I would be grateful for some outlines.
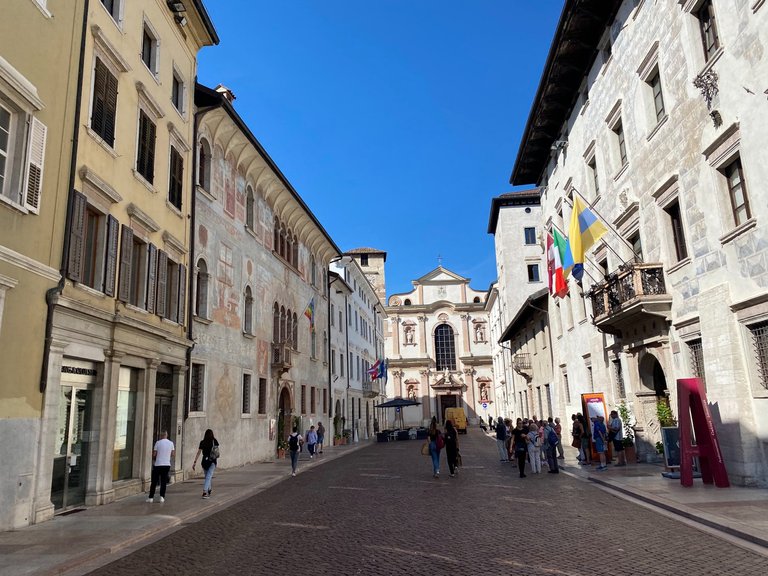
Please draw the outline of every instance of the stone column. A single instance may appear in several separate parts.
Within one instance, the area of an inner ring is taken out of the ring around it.
[[[185,395],[188,369],[186,365],[175,365],[173,368],[173,381],[174,401],[172,421],[175,422],[175,431],[169,430],[169,435],[175,435],[174,441],[176,452],[176,456],[172,466],[174,477],[183,478],[184,467],[185,463],[183,459],[184,440],[183,429]]]
[[[432,370],[427,369],[425,370],[420,370],[421,380],[421,385],[424,392],[422,396],[425,399],[422,403],[422,411],[424,419],[429,420],[431,417],[431,412],[430,403],[432,399],[432,396],[429,383],[429,378]]]
[[[477,392],[474,380],[474,376],[476,372],[474,368],[468,367],[470,368],[464,368],[463,372],[467,379],[467,383],[466,384],[468,388],[467,402],[471,403],[471,410],[476,413],[478,404]],[[472,417],[469,413],[467,418]]]
[[[400,349],[400,332],[401,318],[398,316],[391,319],[392,324],[393,354],[397,354],[398,356],[402,356]]]
[[[153,438],[154,424],[154,414],[157,368],[160,363],[159,358],[146,359],[147,367],[144,371],[137,399],[137,408],[136,431],[140,439],[141,452],[137,456],[143,490],[148,488],[151,479],[152,461],[152,453],[154,442],[160,438]]]
[[[402,379],[405,373],[401,370],[394,370],[393,375],[396,381],[395,386],[396,386],[395,391],[395,396],[403,397],[404,393],[403,388],[403,384]]]
[[[99,505],[114,502],[113,476],[114,442],[116,427],[117,402],[120,368],[124,354],[110,349],[104,349],[105,360],[102,386],[95,391],[92,417],[95,427],[99,427],[92,432],[97,436],[98,447],[95,453],[95,462],[90,463],[96,472],[96,483],[93,501],[86,501],[90,505]]]
[[[462,323],[463,328],[462,341],[463,348],[465,356],[471,354],[470,345],[470,333],[471,328],[470,324],[471,316],[468,314],[464,314],[460,316]]]
[[[417,317],[420,324],[420,330],[419,351],[422,356],[427,355],[426,341],[427,337],[426,330],[426,323],[428,318],[424,314]]]

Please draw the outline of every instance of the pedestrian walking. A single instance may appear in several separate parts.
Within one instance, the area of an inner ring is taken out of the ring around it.
[[[148,497],[146,501],[151,504],[154,500],[154,497],[157,485],[160,484],[159,497],[159,502],[164,502],[165,498],[166,488],[170,470],[171,461],[175,456],[175,447],[173,442],[168,439],[168,433],[163,431],[154,446],[152,455],[153,463],[151,474],[151,483]]]
[[[616,410],[610,412],[610,419],[608,425],[608,438],[613,444],[614,451],[616,454],[618,461],[616,466],[626,466],[626,456],[624,452],[623,439],[623,424]]]
[[[593,439],[595,443],[595,449],[599,456],[600,464],[596,470],[599,471],[603,471],[607,469],[606,458],[606,449],[607,433],[603,416],[596,416],[592,418],[593,426]]]
[[[556,417],[554,421],[555,423],[555,432],[557,433],[559,440],[557,447],[558,459],[564,459],[564,454],[562,440],[562,428],[559,417]]]
[[[452,420],[446,420],[444,438],[447,462],[449,469],[450,477],[454,477],[458,472],[458,454],[459,450],[458,441],[458,434],[456,429],[453,424]]]
[[[581,435],[581,448],[583,456],[582,464],[587,465],[592,465],[592,454],[590,444],[591,429],[589,424],[586,419],[581,413],[577,413],[577,419],[581,425],[582,432]]]
[[[541,448],[541,438],[538,432],[538,428],[534,422],[529,425],[529,430],[527,436],[528,440],[527,445],[528,456],[531,464],[531,472],[535,474],[541,473],[541,460],[540,456]]]
[[[429,444],[429,450],[432,462],[433,472],[433,478],[439,478],[440,456],[440,452],[444,446],[444,439],[438,426],[436,417],[434,415],[433,417],[428,430]]]
[[[318,436],[314,426],[310,426],[310,430],[307,432],[306,441],[310,458],[313,459],[318,441]]]
[[[549,468],[548,473],[559,473],[559,468],[557,456],[557,447],[559,440],[555,430],[553,419],[549,416],[544,428],[544,446],[546,453],[546,459]]]
[[[192,468],[194,472],[198,458],[202,455],[201,466],[204,471],[204,481],[202,498],[206,499],[211,496],[212,488],[212,478],[217,465],[217,461],[219,456],[219,443],[211,429],[207,429],[204,434],[204,438],[199,444],[198,450],[194,458]]]
[[[292,476],[295,478],[298,467],[298,456],[304,441],[303,437],[299,433],[297,427],[293,427],[292,433],[289,435],[288,439],[289,451],[291,460]]]
[[[316,447],[319,454],[323,454],[323,449],[325,433],[325,428],[322,423],[323,422],[318,422],[317,433],[317,445]]]
[[[499,415],[496,427],[496,436],[497,446],[501,462],[508,462],[508,456],[506,444],[507,434],[507,427],[502,419]]]
[[[528,438],[526,429],[524,429],[522,420],[518,419],[515,427],[512,431],[512,441],[515,453],[515,457],[517,460],[520,478],[525,478],[525,468],[527,448]]]

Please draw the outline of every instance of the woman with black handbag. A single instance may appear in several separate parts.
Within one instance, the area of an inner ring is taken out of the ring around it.
[[[453,424],[452,420],[448,419],[445,424],[444,443],[445,441],[446,457],[450,473],[450,477],[454,477],[457,472],[458,474],[458,454],[459,450],[458,445],[458,434],[456,429]]]
[[[213,475],[217,464],[217,460],[220,455],[219,444],[211,429],[207,429],[196,453],[192,467],[193,472],[199,456],[202,454],[202,458],[201,465],[205,473],[202,498],[206,499],[210,497],[212,490],[211,484]]]

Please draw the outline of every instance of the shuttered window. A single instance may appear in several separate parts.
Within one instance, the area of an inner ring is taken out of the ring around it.
[[[114,147],[115,124],[118,88],[118,80],[109,70],[100,59],[96,58],[94,77],[93,97],[90,123],[91,129],[111,147]]]
[[[45,125],[33,116],[30,127],[29,148],[27,162],[27,169],[24,188],[25,194],[25,200],[24,204],[26,208],[35,213],[39,212],[43,175],[47,129]]]
[[[265,378],[259,378],[258,408],[258,414],[266,414],[266,409],[267,383]]]
[[[132,280],[133,242],[133,231],[130,227],[123,225],[121,233],[120,266],[120,272],[118,294],[118,298],[123,302],[128,302],[130,297],[130,292]]]
[[[204,408],[204,390],[205,366],[201,364],[193,364],[191,365],[190,376],[189,412],[201,412]]]
[[[251,414],[251,374],[243,374],[242,385],[242,414]]]
[[[119,232],[119,223],[115,217],[109,215],[107,219],[107,247],[105,271],[104,286],[104,293],[109,296],[115,296],[115,281],[117,269],[118,244]]]
[[[136,170],[149,184],[153,183],[154,177],[154,166],[156,127],[149,117],[145,114],[143,110],[139,111],[139,133]]]
[[[169,195],[168,200],[173,206],[180,210],[182,206],[183,180],[183,158],[173,145],[170,149],[170,164],[169,187]]]

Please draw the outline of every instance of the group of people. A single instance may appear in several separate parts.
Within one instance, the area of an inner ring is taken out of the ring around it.
[[[314,459],[315,454],[322,454],[323,450],[325,433],[325,428],[321,422],[318,422],[317,430],[313,424],[306,435],[306,439],[300,434],[297,427],[294,427],[288,438],[288,444],[291,461],[291,475],[295,478],[298,468],[298,460],[299,454],[306,442],[310,459]]]
[[[572,433],[573,439],[572,446],[579,449],[577,458],[580,465],[592,465],[592,445],[599,458],[599,464],[596,470],[603,471],[607,469],[607,453],[609,444],[612,445],[613,451],[617,458],[617,467],[626,466],[626,459],[623,442],[623,423],[617,411],[612,410],[607,425],[604,416],[598,415],[591,417],[592,426],[581,413],[572,414]]]
[[[559,473],[559,460],[564,458],[562,446],[562,430],[559,418],[543,420],[537,420],[535,416],[530,419],[518,417],[513,427],[511,419],[504,419],[499,416],[492,430],[495,434],[500,461],[517,463],[520,478],[526,478],[526,464],[529,464],[530,472],[536,474],[541,473],[543,465],[548,468],[548,473]]]
[[[425,450],[431,458],[433,473],[433,477],[437,480],[440,476],[440,455],[442,450],[445,449],[447,462],[449,470],[450,477],[455,477],[459,470],[460,454],[458,440],[458,432],[451,419],[446,420],[445,425],[442,431],[438,425],[437,418],[433,416],[428,429],[427,450]]]

